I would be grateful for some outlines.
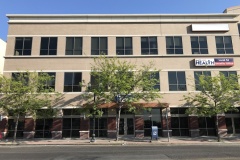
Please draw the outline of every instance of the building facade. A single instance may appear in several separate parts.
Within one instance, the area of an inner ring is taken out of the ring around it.
[[[4,57],[6,48],[6,42],[1,39],[0,40],[0,74],[3,74],[4,61]]]
[[[214,123],[214,117],[199,117],[185,114],[186,106],[182,100],[184,95],[197,92],[196,75],[206,73],[214,76],[220,72],[226,75],[233,74],[240,74],[240,40],[239,36],[240,28],[240,11],[239,6],[225,9],[224,13],[214,14],[157,14],[103,15],[6,15],[9,19],[9,28],[4,69],[4,75],[9,76],[20,70],[49,72],[55,76],[55,90],[64,94],[64,102],[59,105],[61,111],[57,117],[52,119],[37,119],[35,123],[31,117],[24,117],[19,126],[18,137],[29,138],[70,138],[77,137],[82,139],[89,138],[92,133],[92,118],[87,118],[77,112],[76,108],[80,107],[76,101],[84,89],[77,86],[82,80],[90,81],[91,62],[93,64],[93,58],[99,56],[102,51],[109,57],[116,57],[139,65],[146,64],[151,61],[155,62],[155,67],[161,70],[158,74],[159,80],[159,90],[163,97],[160,102],[170,105],[166,110],[153,101],[150,106],[152,111],[139,114],[133,114],[124,109],[121,117],[119,134],[123,136],[143,137],[151,135],[151,125],[158,126],[159,136],[167,136],[168,131],[173,136],[216,136],[216,129]],[[116,109],[104,108],[104,115],[96,120],[96,137],[114,137],[116,133]],[[223,134],[240,134],[240,112],[236,113],[223,113],[219,116],[219,131]],[[7,136],[11,136],[13,131],[14,118],[5,116],[0,123],[1,131]]]

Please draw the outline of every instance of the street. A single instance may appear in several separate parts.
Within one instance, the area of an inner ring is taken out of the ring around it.
[[[235,160],[239,159],[240,155],[240,145],[228,145],[222,144],[224,145],[181,145],[143,146],[102,146],[98,145],[88,146],[40,146],[33,145],[19,146],[0,146],[0,159],[3,160],[80,160],[127,160],[125,159],[134,160],[174,160],[178,159],[183,160],[189,159],[200,160],[204,160],[208,159],[215,160]]]

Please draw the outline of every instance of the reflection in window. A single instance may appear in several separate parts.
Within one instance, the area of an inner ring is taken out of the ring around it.
[[[17,56],[26,56],[31,55],[32,43],[32,38],[30,37],[16,37],[15,44],[15,48],[14,55]]]
[[[15,129],[15,125],[16,123],[14,119],[8,119],[8,130],[7,137],[9,138],[13,138],[14,133]],[[18,128],[16,137],[19,138],[23,138],[24,124],[24,120],[22,119],[20,119],[18,123],[18,127],[17,125]]]
[[[132,52],[132,38],[130,37],[117,37],[116,40],[116,54],[119,55],[130,55],[134,54]]]
[[[199,128],[199,135],[202,136],[216,136],[215,121],[214,117],[200,117],[198,118]]]
[[[95,136],[98,137],[107,137],[107,118],[95,118]],[[93,133],[93,118],[90,118],[90,135],[94,134]]]
[[[215,38],[216,42],[217,54],[231,54],[235,53],[233,51],[232,41],[231,36],[216,36]]]
[[[187,90],[186,83],[185,72],[183,71],[171,71],[169,72],[168,73],[169,89],[169,91],[185,91]]]
[[[42,37],[41,40],[41,42],[40,55],[56,55],[57,53],[57,37]]]
[[[64,92],[81,92],[81,88],[80,84],[82,81],[82,73],[80,72],[67,72],[66,74],[65,72],[64,79]]]
[[[194,36],[192,37],[191,38],[191,44],[192,50],[192,54],[208,54],[208,51],[207,40],[206,36]]]
[[[53,119],[36,119],[36,123],[35,132],[34,138],[52,138],[51,129],[52,129]]]
[[[161,119],[161,109],[159,108],[153,108],[149,110],[144,110],[144,136],[151,136],[152,126],[157,126],[158,128],[158,136],[161,136],[162,132]]]
[[[166,39],[166,44],[167,54],[183,54],[182,38],[181,36],[173,36],[175,37],[171,36],[167,36]]]
[[[108,42],[107,37],[92,37],[91,40],[91,55],[107,55],[108,53],[108,44],[107,44]]]
[[[141,37],[141,51],[142,55],[157,55],[158,53],[157,41],[157,37]]]
[[[82,55],[82,37],[67,37],[66,40],[66,50],[65,54],[68,55]]]

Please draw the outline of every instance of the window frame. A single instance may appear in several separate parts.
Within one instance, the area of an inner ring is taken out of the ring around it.
[[[187,89],[186,76],[185,71],[169,71],[168,74],[169,91],[187,91]],[[170,83],[170,73],[174,73],[175,75],[175,76],[176,80],[175,78],[176,83]],[[180,79],[179,79],[180,77],[178,76],[184,76],[183,82],[184,81],[186,82],[184,83],[179,83]],[[171,89],[171,86],[176,86],[176,89]],[[180,89],[180,86],[184,86],[185,89]],[[179,74],[183,74],[184,75],[179,75]]]
[[[116,55],[133,55],[133,48],[132,41],[132,37],[116,37]],[[122,49],[119,49],[118,46],[118,40],[123,40],[123,45],[122,47],[121,45]],[[131,44],[129,48],[131,49],[127,49],[126,44],[126,39],[128,39],[132,42],[129,43]],[[123,54],[118,54],[121,53],[121,50]]]
[[[108,55],[108,37],[91,37],[91,55]],[[98,47],[94,48],[94,44],[93,43],[94,39],[98,41],[97,46]],[[105,46],[103,47],[105,48],[101,48],[104,42],[101,41],[106,40],[105,44],[107,45]]]
[[[81,37],[66,37],[66,42],[65,55],[82,55],[82,54],[83,38]],[[80,44],[76,44],[77,39],[79,42],[80,40]],[[77,45],[80,45],[78,49]],[[69,54],[69,52],[72,52],[72,54]],[[75,54],[78,52],[79,52],[79,54]],[[70,40],[71,38],[72,42]],[[71,43],[73,44],[70,44]],[[69,45],[71,46],[68,46]]]
[[[171,54],[182,55],[183,53],[183,49],[182,36],[166,36],[166,52],[167,54]],[[177,38],[179,38],[179,43],[180,43],[178,47],[176,44]],[[173,41],[172,42],[172,47],[171,44],[168,44],[169,40]]]
[[[31,56],[32,48],[32,37],[15,37],[15,43],[14,52],[14,56]],[[18,40],[21,41],[22,45],[20,48],[17,48],[19,44],[18,45]],[[27,40],[31,41],[30,42],[27,46]],[[27,48],[25,48],[29,45],[31,47]],[[18,55],[17,53],[18,51]],[[21,55],[20,53],[21,51]],[[27,52],[28,51],[30,52]]]
[[[190,37],[191,41],[191,46],[192,54],[204,54],[208,54],[208,50],[207,37],[205,36],[192,36]],[[195,47],[193,43],[195,43],[193,42],[198,43],[198,47]],[[204,44],[206,47],[206,48],[201,45],[203,42]],[[197,42],[193,40],[195,39],[193,38],[197,38]],[[205,40],[204,41],[200,41],[201,38]],[[199,51],[196,53],[195,52],[197,50]],[[203,52],[204,51],[206,52]]]
[[[217,54],[234,54],[233,46],[232,41],[232,37],[230,36],[215,36],[216,48]],[[230,45],[231,45],[230,47],[226,47],[227,43],[226,44],[226,40],[227,38],[231,38],[229,39],[231,43],[227,44]],[[222,40],[222,44],[218,43],[219,42],[216,42],[220,40]],[[222,47],[218,47],[219,45],[223,45]],[[230,51],[231,49],[231,52],[226,52],[229,51]],[[220,38],[219,39],[219,40],[216,39]]]
[[[58,38],[59,37],[41,37],[40,51],[40,55],[43,56],[52,56],[57,55]],[[44,43],[46,43],[45,40],[47,40],[47,45]],[[54,41],[55,39],[55,43]],[[45,45],[47,46],[44,46]]]
[[[148,36],[144,37],[141,37],[141,55],[158,55],[158,45],[157,36]],[[145,37],[147,40],[148,46],[146,47],[144,47],[143,40]],[[156,41],[155,42],[151,42],[151,39],[153,39],[153,37]],[[153,47],[153,46],[155,43],[156,47]],[[142,51],[145,50],[144,52]],[[145,52],[146,51],[148,52]]]
[[[79,83],[83,82],[82,81],[82,72],[65,72],[64,75],[64,85],[63,92],[81,92],[82,90],[80,84],[75,84],[76,82],[74,82],[76,75],[81,77],[81,79],[77,82]],[[69,83],[70,84],[66,84],[68,83],[66,78],[67,74],[72,74],[70,79],[67,80],[70,80],[71,78],[71,84]],[[71,87],[71,90],[69,90],[69,87]],[[80,75],[77,75],[78,74]]]

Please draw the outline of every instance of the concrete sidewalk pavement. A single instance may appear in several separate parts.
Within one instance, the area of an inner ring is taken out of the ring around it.
[[[170,141],[169,142],[167,137],[161,137],[157,140],[151,140],[150,137],[140,139],[138,138],[120,138],[119,141],[115,141],[115,139],[105,138],[96,138],[96,142],[90,142],[90,139],[85,140],[77,139],[24,139],[18,139],[17,142],[13,143],[11,139],[7,140],[8,139],[0,141],[0,146],[9,145],[170,145],[168,144],[175,145],[203,145],[230,144],[236,144],[240,145],[240,136],[223,137],[221,142],[217,142],[217,137],[202,136],[200,137],[193,138],[189,137],[170,137]]]

